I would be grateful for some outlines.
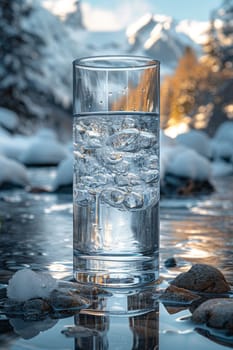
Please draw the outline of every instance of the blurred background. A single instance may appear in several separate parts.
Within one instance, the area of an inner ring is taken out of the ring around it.
[[[213,136],[220,123],[233,118],[233,0],[197,0],[190,2],[179,0],[175,2],[167,0],[129,0],[125,1],[89,0],[0,0],[0,126],[14,133],[30,134],[42,126],[51,127],[57,132],[61,140],[68,140],[71,134],[72,114],[72,61],[77,57],[102,54],[117,54],[146,55],[161,61],[161,127],[166,130],[168,135],[173,137],[192,128],[204,130],[209,136]]]

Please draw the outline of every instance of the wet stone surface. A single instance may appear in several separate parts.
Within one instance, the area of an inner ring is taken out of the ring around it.
[[[192,301],[200,299],[200,297],[196,294],[193,293],[188,290],[171,285],[164,291],[164,292],[160,298],[160,300],[162,300],[166,304],[183,305],[181,304],[188,306],[186,305],[191,304]]]
[[[195,291],[209,293],[222,293],[230,291],[230,286],[221,272],[217,269],[215,267],[204,264],[195,264],[188,272],[182,273],[175,278],[171,283],[176,286],[182,288]]]
[[[92,304],[91,300],[86,298],[82,296],[76,291],[72,290],[68,288],[59,288],[61,289],[56,289],[51,292],[48,298],[34,298],[27,300],[23,301],[19,301],[12,299],[7,298],[2,301],[1,310],[7,315],[12,317],[13,315],[27,319],[34,319],[34,320],[43,318],[46,315],[55,315],[57,311],[63,313],[71,314],[88,307]]]
[[[208,300],[200,305],[194,312],[192,316],[192,320],[196,323],[206,323],[210,327],[228,330],[233,336],[233,299],[223,298],[219,298],[213,299]]]

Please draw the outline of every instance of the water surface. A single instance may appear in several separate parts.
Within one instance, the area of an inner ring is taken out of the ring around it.
[[[142,313],[135,313],[131,315],[116,313],[124,308],[125,298],[121,296],[114,300],[114,312],[110,314],[89,315],[88,309],[68,317],[48,318],[38,321],[27,321],[7,316],[0,310],[0,349],[22,350],[31,349],[73,349],[156,349],[165,350],[172,348],[213,350],[233,347],[233,338],[204,327],[198,332],[190,320],[190,313],[187,309],[170,315],[164,305],[155,299]],[[0,306],[6,285],[11,275],[17,270],[26,267],[42,271],[49,271],[54,277],[69,281],[72,277],[72,198],[70,194],[28,193],[21,189],[0,191]],[[158,288],[162,289],[166,287],[171,279],[179,273],[188,270],[193,263],[207,263],[221,269],[229,282],[233,285],[233,180],[232,176],[214,181],[216,192],[206,197],[183,199],[165,199],[161,201],[161,240],[160,269],[161,281]],[[31,169],[31,177],[36,185],[50,185],[54,177],[54,169]],[[173,256],[177,262],[177,266],[172,268],[166,268],[164,264],[165,260]],[[79,332],[81,328],[75,329],[72,334],[67,333],[67,326],[85,327],[86,333]],[[141,299],[146,306],[146,297]]]

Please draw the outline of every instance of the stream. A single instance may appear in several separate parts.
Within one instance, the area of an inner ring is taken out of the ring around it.
[[[47,318],[43,320],[29,321],[18,318],[11,318],[0,311],[0,350],[20,350],[35,349],[40,350],[55,349],[68,350],[89,349],[101,350],[114,349],[154,349],[165,350],[170,349],[209,350],[233,348],[233,337],[206,327],[198,329],[191,322],[189,309],[179,310],[175,313],[169,313],[162,303],[155,300],[151,308],[143,313],[127,314],[92,314],[87,310],[68,317]],[[22,268],[29,268],[39,271],[47,271],[55,278],[67,281],[72,280],[72,194],[38,193],[29,193],[20,188],[0,191],[0,303],[8,281],[13,273]],[[186,271],[195,263],[203,263],[212,265],[220,269],[232,286],[233,284],[233,176],[213,179],[216,191],[210,195],[202,197],[171,199],[162,199],[160,204],[161,210],[160,259],[160,289],[166,288],[170,280],[182,272]],[[35,186],[51,185],[55,172],[54,168],[31,168],[30,172],[32,181]],[[175,258],[176,266],[167,268],[165,262],[168,258]],[[66,332],[67,327],[80,327],[74,335]],[[125,299],[121,296],[115,300],[117,306],[123,304]]]

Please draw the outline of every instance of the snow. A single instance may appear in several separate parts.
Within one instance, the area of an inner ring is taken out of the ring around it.
[[[17,114],[14,112],[8,109],[1,107],[0,108],[0,125],[4,127],[9,130],[15,130],[19,123],[19,119]]]
[[[219,177],[231,175],[233,174],[233,164],[225,162],[226,161],[221,160],[217,160],[211,163],[212,175],[214,177]]]
[[[55,177],[53,186],[54,190],[58,189],[60,186],[71,185],[72,185],[73,181],[73,156],[72,151],[70,156],[69,156],[60,163],[57,169],[57,172],[56,177]]]
[[[71,95],[72,67],[71,63],[75,58],[97,54],[120,54],[144,54],[156,57],[161,54],[164,62],[161,66],[161,77],[170,72],[177,65],[177,60],[182,54],[187,45],[193,46],[195,44],[186,33],[185,30],[181,31],[177,31],[177,23],[170,17],[147,14],[137,21],[128,27],[126,31],[120,30],[116,32],[92,32],[80,28],[79,26],[71,28],[70,26],[40,5],[39,1],[34,1],[33,6],[34,12],[24,21],[24,28],[37,35],[45,40],[45,47],[41,48],[42,54],[40,66],[41,74],[34,74],[31,78],[40,89],[46,93],[52,93],[56,101],[67,107],[71,104],[72,94]],[[132,46],[127,39],[140,41],[140,45],[136,45],[132,50]],[[157,30],[157,36],[162,40],[156,40],[153,30],[158,23]],[[144,49],[145,43],[149,41],[149,49]],[[168,60],[168,54],[172,64],[165,64]],[[41,115],[44,110],[38,111],[37,109],[36,114]],[[194,46],[199,50],[199,46]],[[199,27],[197,23],[195,28]]]
[[[130,25],[126,31],[126,36],[128,37],[129,47],[128,52],[139,55],[144,55],[155,58],[161,61],[161,77],[165,76],[164,71],[168,71],[176,67],[178,61],[182,56],[186,47],[189,46],[193,47],[199,56],[202,47],[191,38],[187,29],[188,25],[184,28],[178,30],[178,24],[173,18],[168,16],[154,15],[148,13],[140,18],[134,23]]]
[[[21,302],[35,298],[48,298],[50,294],[57,286],[57,281],[53,277],[48,274],[44,273],[35,272],[29,269],[24,269],[16,272],[10,280],[7,289],[7,297],[16,301]]]
[[[10,135],[10,133],[4,128],[0,126],[0,138],[1,136],[0,140],[1,142],[1,138],[4,137],[9,137]]]
[[[10,183],[14,185],[26,186],[29,185],[29,179],[28,175],[27,170],[23,165],[18,162],[14,160],[9,159],[2,155],[0,155],[0,170],[1,168],[0,175],[0,186],[4,184],[5,183]]]
[[[203,22],[192,20],[181,20],[178,24],[176,28],[177,32],[184,33],[190,37],[193,41],[199,44],[203,44],[207,41],[208,35],[207,37],[207,32],[209,28],[209,22]]]
[[[211,165],[209,161],[205,158],[193,150],[187,148],[183,148],[181,152],[176,153],[174,152],[172,158],[167,167],[167,171],[172,174],[178,176],[186,177],[195,180],[199,180],[201,181],[209,179],[211,174]]]
[[[232,160],[233,163],[233,145],[230,141],[224,140],[213,139],[211,140],[212,158],[215,159],[225,159]]]
[[[226,141],[232,144],[233,147],[233,121],[227,121],[223,123],[222,123],[217,130],[214,136],[214,139],[220,141]]]
[[[61,162],[67,155],[67,151],[66,147],[56,140],[56,134],[50,129],[42,129],[33,137],[32,137],[25,151],[21,154],[19,158],[22,163],[29,165],[46,165],[57,164]]]
[[[207,158],[210,158],[212,153],[211,148],[210,139],[208,135],[205,132],[197,130],[190,130],[189,132],[180,134],[176,137],[176,140],[180,143],[188,147],[193,149],[198,153]]]
[[[62,21],[57,17],[43,7],[42,7],[39,1],[33,2],[33,15],[29,16],[24,22],[24,28],[44,39],[46,45],[43,49],[43,54],[40,63],[41,74],[33,76],[32,78],[36,85],[40,87],[41,91],[53,93],[56,101],[60,103],[65,107],[70,106],[72,97],[71,91],[72,75],[72,61],[79,56],[86,56],[91,51],[86,48],[86,42],[85,31],[78,29],[80,30],[73,31],[73,35],[71,35],[70,27],[66,27]]]
[[[211,141],[212,155],[213,159],[224,159],[232,162],[233,164],[233,121],[226,121],[219,126],[215,134],[213,139]]]
[[[63,159],[67,157],[68,152],[66,147],[58,141],[55,133],[52,129],[42,128],[35,134],[31,136],[16,135],[12,136],[3,134],[0,140],[0,152],[7,157],[13,159],[17,160],[24,164],[31,165],[49,165],[56,164],[60,163]]]
[[[0,142],[0,152],[3,154],[7,157],[12,159],[19,160],[22,153],[28,148],[31,141],[31,137],[24,136],[20,135],[14,135],[10,136],[9,134],[4,134],[6,135],[1,135]]]
[[[161,180],[163,180],[165,174],[168,173],[172,174],[176,176],[185,177],[195,180],[210,180],[211,176],[211,165],[210,161],[198,153],[193,149],[179,143],[177,139],[173,139],[165,135],[164,132],[161,132],[161,157],[160,166]]]

